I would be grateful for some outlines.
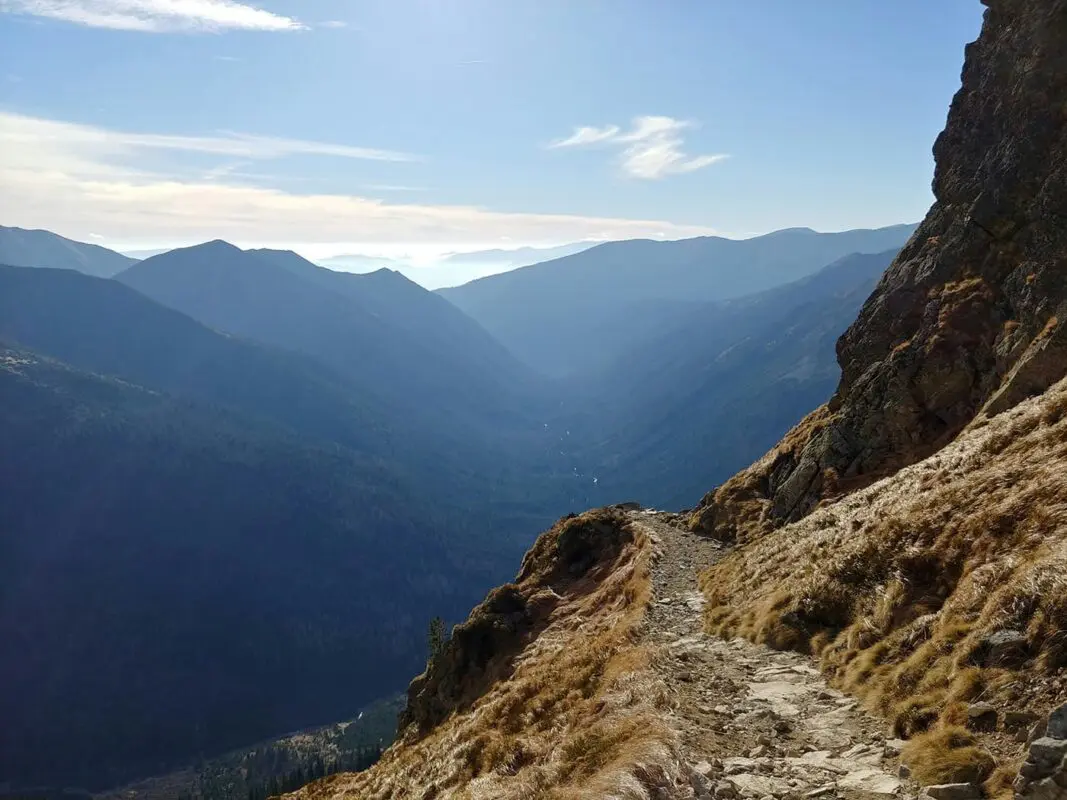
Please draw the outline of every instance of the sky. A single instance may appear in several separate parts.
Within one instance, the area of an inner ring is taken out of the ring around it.
[[[0,0],[0,224],[39,228],[121,249],[159,248],[223,238],[245,246],[284,246],[317,258],[350,252],[431,258],[438,252],[639,237],[747,236],[796,225],[834,231],[918,221],[931,203],[932,146],[958,85],[964,47],[980,30],[982,5],[976,0],[562,0]]]

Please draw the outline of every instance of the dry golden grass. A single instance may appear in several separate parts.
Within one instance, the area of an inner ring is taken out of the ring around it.
[[[1043,395],[968,429],[955,442],[928,459],[812,513],[809,517],[744,544],[703,574],[700,582],[708,600],[707,625],[711,631],[815,654],[838,686],[864,699],[869,708],[890,718],[899,735],[915,738],[908,752],[921,779],[962,774],[972,768],[988,779],[995,767],[981,746],[961,744],[968,703],[990,701],[1003,710],[1046,711],[1062,692],[1052,677],[1063,676],[1067,661],[1067,382],[1060,382]],[[1011,663],[989,663],[987,636],[1002,629],[1024,633],[1026,645]],[[1003,753],[1008,737],[985,736],[984,741]],[[991,792],[1003,788],[1003,769],[986,784]]]
[[[641,628],[651,593],[649,567],[654,547],[640,532],[636,536],[620,516],[599,510],[565,522],[544,533],[523,564],[515,589],[528,601],[551,592],[556,598],[546,624],[538,628],[515,656],[509,675],[485,684],[482,696],[457,706],[456,711],[423,735],[412,725],[375,767],[365,773],[332,777],[307,786],[293,796],[310,800],[324,798],[500,798],[563,800],[588,797],[649,798],[654,787],[672,783],[680,768],[676,735],[664,724],[662,712],[669,702],[664,687],[652,671],[649,654],[640,645]],[[616,529],[621,545],[577,577],[557,567],[567,558],[568,527],[608,519]]]
[[[985,781],[994,771],[995,763],[991,755],[979,745],[975,737],[963,728],[951,726],[920,734],[905,745],[902,757],[912,768],[914,778],[924,785],[935,785],[947,783],[979,783]]]

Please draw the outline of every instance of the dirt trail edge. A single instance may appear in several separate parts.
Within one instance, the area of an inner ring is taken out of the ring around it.
[[[656,667],[674,699],[671,721],[680,735],[688,762],[689,784],[673,796],[729,800],[740,798],[796,800],[839,797],[848,800],[891,800],[917,796],[917,788],[899,777],[899,742],[885,739],[882,723],[858,709],[855,700],[828,687],[814,663],[800,654],[774,651],[742,640],[727,641],[704,633],[702,623],[703,598],[697,586],[697,572],[720,557],[723,551],[717,543],[677,527],[675,514],[649,511],[631,511],[631,522],[651,535],[658,551],[652,571],[654,598],[648,617],[648,641],[657,647]]]

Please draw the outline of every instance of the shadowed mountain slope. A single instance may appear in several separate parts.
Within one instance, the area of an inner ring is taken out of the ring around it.
[[[433,300],[420,297],[427,293],[399,276],[368,278],[368,293],[350,291],[362,278],[324,271],[292,254],[256,255],[218,240],[151,258],[120,274],[117,279],[162,304],[178,310],[211,327],[309,355],[336,370],[361,387],[362,392],[409,415],[414,420],[433,420],[436,425],[456,421],[482,430],[490,423],[519,423],[525,413],[520,398],[529,392],[522,367],[486,335],[479,338],[479,328],[459,322],[435,337],[413,330],[421,310],[388,302],[389,290],[377,284],[404,281],[405,298],[419,297],[422,307]],[[458,342],[446,337],[461,327],[464,338]]]
[[[136,259],[128,257],[100,246],[74,241],[44,230],[30,230],[14,227],[0,226],[0,263],[17,266],[71,269],[99,277],[111,277],[136,263]]]
[[[586,474],[597,477],[597,491],[590,496],[595,505],[635,498],[658,508],[692,507],[712,483],[723,481],[775,443],[791,427],[831,393],[840,376],[834,346],[897,251],[880,254],[848,256],[801,281],[747,297],[720,303],[707,303],[674,321],[670,329],[636,347],[610,370],[591,376],[586,384],[591,401],[562,425],[584,436],[579,460]]]
[[[396,676],[416,671],[423,658],[427,609],[454,616],[470,604],[495,573],[487,540],[461,533],[445,512],[380,461],[335,444],[314,444],[277,426],[212,406],[71,368],[9,346],[0,351],[0,426],[5,442],[0,459],[0,648],[20,656],[0,665],[0,762],[15,785],[74,785],[103,788],[274,734],[334,720],[397,688]]]

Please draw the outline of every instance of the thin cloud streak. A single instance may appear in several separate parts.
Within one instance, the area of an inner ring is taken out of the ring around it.
[[[308,27],[294,19],[234,0],[0,0],[0,13],[12,13],[58,20],[89,27],[153,33],[170,32],[210,32],[228,30],[280,32],[302,30]]]
[[[48,120],[11,113],[0,113],[0,140],[28,143],[44,140],[67,150],[90,150],[98,152],[137,150],[166,150],[192,152],[258,160],[273,159],[294,155],[310,155],[392,162],[409,162],[422,160],[416,155],[390,150],[276,137],[267,137],[224,131],[215,136],[197,136],[150,134],[117,131],[86,125]]]
[[[587,145],[611,141],[617,138],[620,131],[619,126],[611,125],[603,128],[589,127],[578,127],[571,136],[554,142],[548,145],[552,148],[562,148]]]
[[[428,187],[393,184],[372,184],[365,187],[368,191],[391,192],[423,192],[428,191]]]
[[[576,128],[570,136],[549,144],[550,149],[567,148],[603,144],[623,145],[619,160],[620,167],[628,176],[640,179],[652,180],[695,171],[720,162],[728,158],[727,154],[691,156],[685,153],[682,132],[693,127],[693,123],[664,116],[641,116],[633,119],[631,129],[623,133],[619,126],[611,125],[602,128],[586,126]]]

